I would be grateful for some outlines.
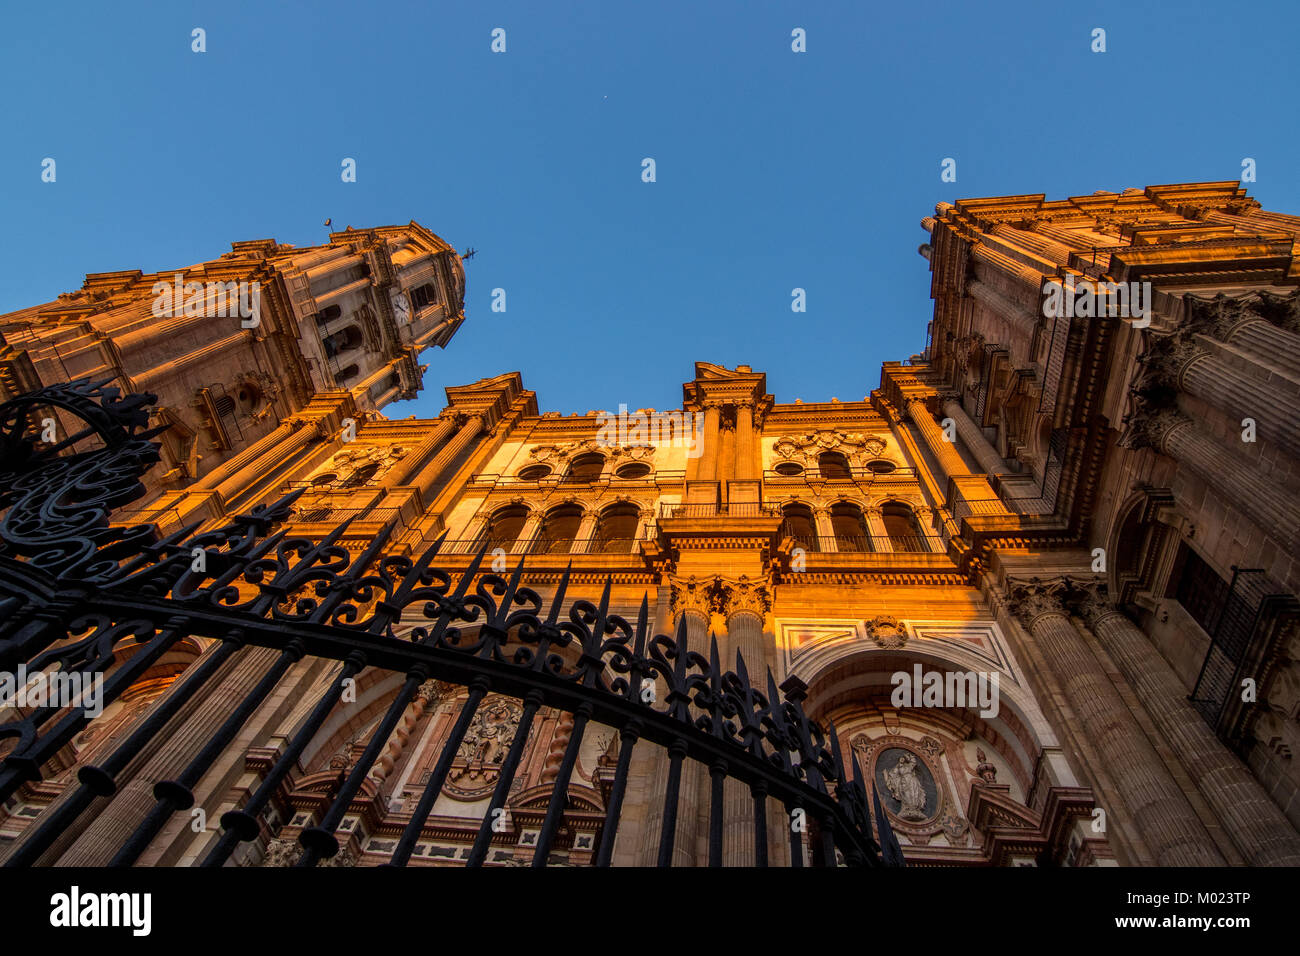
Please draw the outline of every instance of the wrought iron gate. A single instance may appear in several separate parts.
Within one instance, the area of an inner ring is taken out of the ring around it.
[[[155,804],[117,851],[111,865],[132,866],[172,817],[194,805],[193,789],[293,665],[306,655],[342,663],[340,670],[243,805],[221,817],[222,833],[200,864],[220,867],[243,842],[268,837],[264,813],[338,703],[348,680],[369,667],[405,675],[363,753],[338,786],[317,824],[302,832],[298,866],[312,866],[339,853],[339,827],[416,690],[430,678],[465,687],[468,695],[389,863],[401,867],[410,859],[477,708],[490,692],[522,701],[521,725],[503,761],[490,806],[504,807],[536,713],[545,706],[573,715],[573,727],[532,856],[532,866],[546,865],[566,808],[570,780],[587,724],[599,721],[619,733],[618,760],[593,861],[610,865],[634,751],[643,740],[667,749],[668,771],[658,848],[659,865],[671,861],[684,760],[700,761],[710,773],[709,864],[722,864],[724,780],[739,780],[752,794],[756,865],[768,863],[767,799],[811,823],[813,864],[901,865],[901,854],[873,792],[879,843],[873,839],[867,793],[856,759],[847,775],[833,726],[826,733],[804,713],[802,683],[752,682],[742,659],[725,672],[716,646],[688,649],[684,618],[674,637],[649,634],[646,599],[634,623],[609,611],[610,581],[597,601],[567,599],[567,571],[548,603],[522,581],[523,560],[510,575],[482,572],[482,550],[458,578],[434,565],[441,540],[417,557],[385,552],[391,524],[356,556],[339,543],[348,521],[317,542],[290,535],[283,526],[300,491],[199,534],[197,523],[161,537],[155,525],[113,527],[111,513],[144,493],[139,477],[160,458],[147,422],[152,395],[121,396],[109,383],[82,380],[22,396],[0,406],[0,668],[69,676],[104,674],[103,703],[111,703],[179,641],[193,634],[214,642],[180,678],[183,691],[159,698],[108,756],[80,768],[71,790],[32,821],[5,860],[6,867],[31,865],[80,819],[95,798],[115,793],[119,775],[242,647],[268,648],[278,654],[180,774],[154,785]],[[90,721],[85,704],[28,708],[0,728],[0,802],[34,780]],[[40,443],[40,419],[52,411],[85,424],[60,442]],[[494,836],[491,812],[485,814],[466,863],[483,865]],[[788,826],[793,865],[804,864],[803,836]]]

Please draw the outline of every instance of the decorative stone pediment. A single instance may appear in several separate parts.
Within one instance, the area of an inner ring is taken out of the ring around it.
[[[556,465],[588,453],[598,453],[610,459],[615,459],[625,457],[634,460],[647,460],[653,457],[656,449],[651,444],[618,446],[604,444],[594,439],[557,444],[532,446],[529,450],[529,459]]]
[[[882,455],[887,447],[887,442],[884,438],[856,433],[843,433],[833,430],[822,430],[800,436],[785,436],[775,441],[774,450],[782,459],[796,461],[808,465],[815,463],[819,455],[825,451],[836,451],[842,453],[853,464],[863,464]]]
[[[318,468],[312,477],[318,477],[330,474],[335,475],[335,479],[327,484],[332,487],[347,487],[351,483],[358,485],[370,483],[378,480],[411,450],[407,446],[392,446],[348,447],[336,453],[323,465]]]

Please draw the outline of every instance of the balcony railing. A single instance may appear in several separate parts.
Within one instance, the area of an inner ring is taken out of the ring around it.
[[[526,547],[517,552],[518,539],[487,540],[487,552],[490,556],[497,548],[509,554],[541,555],[546,554],[636,554],[639,539],[628,537],[600,537],[583,539],[565,538],[543,538],[533,539]],[[444,540],[439,553],[445,555],[474,554],[484,547],[484,538]]]
[[[781,537],[791,539],[795,545],[811,553],[912,553],[943,552],[945,548],[942,537],[923,535],[893,536],[876,539],[866,535],[842,535],[824,536],[791,530],[788,526],[781,529]]]
[[[766,469],[763,473],[764,482],[807,483],[841,482],[846,483],[869,483],[888,480],[914,480],[917,476],[916,470],[909,466],[899,466],[888,472],[874,472],[867,470],[858,470],[853,473],[830,476],[821,474],[816,464],[796,474],[783,474],[773,469]]]
[[[779,508],[756,502],[743,503],[733,502],[728,504],[682,504],[664,503],[660,505],[659,518],[739,517],[768,517],[781,515]]]
[[[525,479],[516,475],[500,473],[484,473],[472,476],[466,486],[475,488],[494,487],[535,487],[559,484],[576,484],[585,485],[611,482],[644,483],[653,483],[659,485],[679,485],[685,478],[685,472],[681,470],[668,471],[659,469],[639,478],[621,478],[609,470],[597,476],[579,478],[571,477],[560,471],[556,471],[543,477],[532,479]]]

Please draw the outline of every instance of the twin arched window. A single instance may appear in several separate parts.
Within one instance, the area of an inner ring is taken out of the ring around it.
[[[627,553],[634,550],[640,525],[640,509],[633,503],[618,503],[603,509],[598,515],[591,540],[585,550],[591,553]],[[573,552],[586,513],[580,504],[559,505],[546,512],[539,523],[529,551],[534,554],[560,554]],[[527,522],[529,511],[526,505],[512,505],[500,509],[491,516],[475,544],[476,549],[486,543],[489,551],[500,548],[509,552],[519,539]]]
[[[861,507],[853,503],[840,501],[829,508],[829,521],[836,552],[873,552],[881,549],[873,545],[871,533]],[[889,502],[881,506],[882,521],[891,549],[896,552],[922,552],[927,550],[925,537],[911,508],[900,502]],[[823,545],[811,507],[801,503],[790,503],[781,508],[784,519],[783,535],[792,538],[798,546],[813,552],[828,550],[829,545]]]
[[[894,551],[909,552],[921,552],[926,550],[925,539],[915,515],[907,505],[895,501],[882,505],[882,521]]]

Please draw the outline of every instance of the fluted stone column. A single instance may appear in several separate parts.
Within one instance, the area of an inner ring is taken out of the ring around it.
[[[511,554],[526,554],[530,552],[540,527],[543,516],[542,510],[536,509],[530,511],[511,550]]]
[[[1250,865],[1300,865],[1300,835],[1242,762],[1227,749],[1187,700],[1186,688],[1140,628],[1107,598],[1104,585],[1094,585],[1082,592],[1076,610],[1137,694],[1148,713],[1205,798],[1225,830]]]
[[[1294,496],[1262,476],[1258,470],[1220,445],[1218,441],[1195,426],[1191,419],[1172,409],[1141,409],[1126,420],[1127,428],[1123,441],[1129,448],[1149,447],[1187,466],[1191,472],[1222,495],[1229,504],[1243,512],[1266,534],[1288,547],[1300,545],[1300,509]]]
[[[462,543],[459,547],[461,552],[468,550],[475,551],[475,544],[481,545],[480,539],[491,516],[493,510],[485,509],[475,513],[466,527],[460,539]]]
[[[1029,249],[1058,266],[1067,266],[1072,250],[1067,246],[1039,233],[1017,228],[1005,223],[999,223],[990,231],[993,235],[1003,238],[1014,244]]]
[[[728,405],[721,413],[719,423],[719,450],[716,477],[724,483],[735,477],[737,433],[736,424],[735,407]]]
[[[591,541],[595,533],[599,516],[595,510],[589,510],[583,515],[569,553],[588,553]]]
[[[671,866],[692,866],[696,864],[699,834],[707,834],[709,776],[707,768],[694,759],[683,758],[678,794],[677,821]],[[712,611],[712,582],[699,582],[694,577],[684,580],[675,580],[672,585],[674,615],[671,633],[675,638],[679,619],[685,614],[688,650],[708,655],[709,627]],[[656,747],[654,755],[653,783],[647,795],[646,820],[641,842],[640,858],[644,865],[654,865],[657,859],[669,769],[669,755],[664,748]]]
[[[190,351],[167,363],[153,367],[137,376],[131,376],[132,383],[137,391],[146,391],[159,381],[189,370],[199,365],[237,349],[242,343],[253,337],[252,329],[241,329],[201,348]],[[228,320],[234,322],[237,329],[238,318]],[[213,322],[214,318],[208,317],[207,322]]]
[[[321,423],[317,422],[307,427],[300,427],[274,447],[269,449],[256,460],[216,485],[215,489],[224,501],[230,503],[256,487],[260,480],[276,466],[292,460],[299,450],[320,436]]]
[[[997,249],[987,242],[977,242],[971,249],[972,264],[977,267],[981,265],[995,270],[999,275],[1004,276],[1015,290],[1018,298],[1025,302],[1037,302],[1040,298],[1044,272],[1017,260]]]
[[[1246,417],[1255,419],[1258,436],[1281,447],[1294,457],[1300,457],[1300,421],[1294,413],[1294,392],[1290,395],[1276,382],[1271,383],[1243,374],[1235,367],[1194,342],[1181,337],[1158,339],[1142,360],[1150,378],[1202,399],[1215,408],[1223,411],[1237,422]]]
[[[749,405],[738,405],[736,411],[735,478],[744,480],[761,478],[762,468],[757,449],[757,439],[754,420],[754,408]]]
[[[280,652],[269,648],[249,647],[235,653],[225,672],[226,676],[196,692],[203,700],[188,713],[184,710],[167,725],[171,732],[153,747],[153,754],[100,810],[75,842],[58,859],[57,866],[105,867],[156,804],[153,787],[158,782],[177,778],[280,656]],[[211,653],[217,647],[215,643],[207,652]]]
[[[257,460],[306,423],[300,419],[289,419],[281,424],[274,430],[245,449],[221,464],[192,484],[189,490],[203,490],[214,489],[220,484]]]
[[[704,418],[704,427],[701,439],[703,446],[699,457],[687,460],[687,478],[704,481],[715,480],[718,476],[719,431],[721,416],[721,403],[712,401],[706,403],[703,410]]]
[[[1222,866],[1226,863],[1186,797],[1134,719],[1117,690],[1069,618],[1062,599],[1067,592],[1063,582],[1007,580],[1010,605],[1050,667],[1069,704],[1083,726],[1079,729],[1097,748],[1109,777],[1114,781],[1128,812],[1129,820],[1102,804],[1111,819],[1118,817],[1137,830],[1154,853],[1159,866]]]
[[[1254,311],[1253,303],[1238,299],[1224,299],[1209,302],[1188,297],[1187,301],[1189,316],[1186,327],[1191,331],[1202,333],[1227,344],[1271,367],[1278,368],[1300,381],[1300,336],[1295,332],[1275,325]],[[1259,367],[1260,377],[1267,379],[1269,368]]]
[[[966,292],[974,299],[988,308],[997,315],[1003,317],[1011,328],[1019,332],[1027,341],[1031,338],[1039,320],[1039,315],[1018,302],[1014,301],[989,284],[978,280],[972,280],[967,283]]]
[[[944,478],[969,475],[970,471],[955,448],[954,443],[946,440],[942,429],[929,412],[925,399],[918,396],[909,396],[906,400],[907,411],[910,418],[917,426],[924,440],[940,466]]]
[[[419,489],[422,496],[427,498],[431,490],[445,474],[458,457],[479,435],[483,426],[483,418],[477,414],[469,416],[453,436],[429,464],[413,476],[412,483]]]
[[[942,406],[943,414],[955,423],[957,433],[967,448],[976,459],[984,473],[990,475],[1008,472],[1006,463],[987,439],[979,427],[970,417],[959,402],[950,397],[944,400]]]
[[[764,622],[769,603],[766,588],[742,578],[724,589],[723,611],[727,624],[727,631],[719,647],[720,665],[724,671],[737,670],[736,653],[743,657],[751,683],[761,687],[766,669],[766,643],[764,635]],[[723,811],[723,866],[753,867],[755,860],[754,817],[753,797],[748,786],[728,776],[724,784]]]
[[[456,427],[454,416],[446,415],[440,417],[436,426],[416,447],[411,450],[385,474],[381,482],[383,487],[390,488],[402,485],[427,461],[429,457],[452,434]]]

